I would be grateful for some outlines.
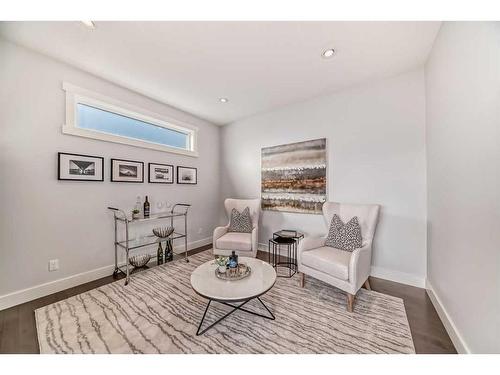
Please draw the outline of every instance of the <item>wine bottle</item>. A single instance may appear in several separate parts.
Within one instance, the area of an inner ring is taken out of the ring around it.
[[[145,201],[143,207],[143,213],[145,218],[149,217],[150,213],[150,205],[148,201],[148,196],[145,196]]]
[[[158,242],[157,257],[157,265],[159,265],[163,264],[164,260],[163,253],[164,255],[161,243],[161,241]]]
[[[172,240],[171,238],[167,238],[165,248],[165,261],[172,261],[173,259],[173,253]]]

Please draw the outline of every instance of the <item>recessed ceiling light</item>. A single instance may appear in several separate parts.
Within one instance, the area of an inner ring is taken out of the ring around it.
[[[218,99],[220,100],[219,101],[222,103],[226,103],[230,100],[228,98],[222,97]]]
[[[330,58],[335,54],[335,50],[333,49],[328,49],[324,51],[323,50],[322,57],[325,58]]]
[[[85,21],[81,21],[84,25],[90,29],[95,29],[95,25],[93,21],[87,20]]]

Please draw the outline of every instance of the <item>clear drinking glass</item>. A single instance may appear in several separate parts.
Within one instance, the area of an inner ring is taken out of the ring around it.
[[[158,211],[157,210],[158,213],[162,212],[163,206],[164,206],[164,202],[160,201],[157,201],[156,204],[157,209]]]

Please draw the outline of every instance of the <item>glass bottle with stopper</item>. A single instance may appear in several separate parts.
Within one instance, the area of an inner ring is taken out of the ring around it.
[[[132,219],[138,219],[140,218],[141,206],[142,208],[141,197],[139,196],[137,196],[136,202],[134,208],[132,212]]]
[[[232,251],[232,253],[230,257],[229,258],[229,263],[228,261],[229,268],[237,268],[238,266],[238,255],[234,252],[236,251]]]
[[[141,201],[141,197],[139,196],[137,196],[136,202],[134,207],[134,211],[135,210],[139,212],[141,211],[141,205],[142,207]]]

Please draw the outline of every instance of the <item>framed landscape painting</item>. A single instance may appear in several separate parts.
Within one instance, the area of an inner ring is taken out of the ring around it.
[[[144,163],[139,161],[135,161],[119,159],[111,159],[111,182],[125,182],[140,183],[144,182]]]
[[[195,168],[189,167],[177,166],[177,183],[180,184],[197,184],[197,169]]]
[[[263,210],[317,214],[321,214],[323,205],[327,197],[327,163],[326,138],[269,147],[261,149],[261,202]]]
[[[78,154],[58,152],[58,180],[90,181],[104,181],[104,158],[102,157]]]
[[[173,165],[162,164],[154,163],[149,163],[148,166],[149,167],[148,180],[149,183],[159,183],[172,184],[174,180],[173,179],[173,169],[174,171]]]

